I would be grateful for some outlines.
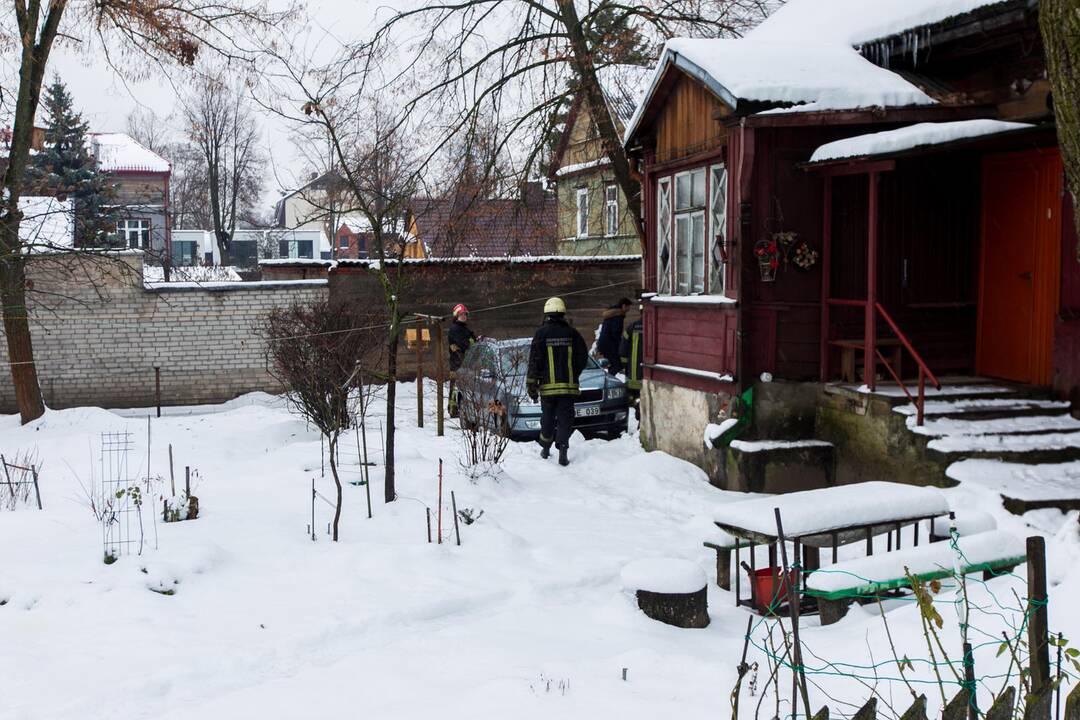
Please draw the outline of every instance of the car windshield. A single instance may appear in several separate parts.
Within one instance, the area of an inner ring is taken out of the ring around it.
[[[501,372],[508,376],[519,375],[526,375],[528,368],[528,359],[530,344],[527,340],[503,344],[499,352]],[[600,369],[600,365],[590,354],[587,358],[586,369]]]

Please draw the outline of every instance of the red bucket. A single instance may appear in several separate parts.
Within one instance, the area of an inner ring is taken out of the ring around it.
[[[795,578],[795,570],[790,571],[785,579],[782,568],[776,567],[768,567],[754,570],[753,584],[754,596],[758,610],[762,612],[768,612],[770,608],[776,609],[788,601],[788,592]]]

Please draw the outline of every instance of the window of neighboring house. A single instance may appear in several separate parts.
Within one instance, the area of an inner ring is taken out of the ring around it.
[[[614,184],[605,185],[605,235],[609,237],[617,235],[619,227],[618,202],[618,187]]]
[[[709,215],[710,223],[709,237],[710,245],[710,267],[709,290],[710,294],[723,294],[725,289],[726,242],[727,226],[727,173],[725,165],[713,165],[710,169],[710,181],[709,185],[710,207]]]
[[[297,258],[312,259],[313,257],[313,241],[309,240],[301,240],[297,242]]]
[[[657,194],[657,267],[656,289],[660,294],[670,293],[670,278],[672,256],[671,245],[671,177],[666,177],[658,179]]]
[[[175,266],[192,266],[198,264],[199,256],[199,250],[197,241],[172,241],[172,261]]]
[[[117,231],[123,244],[130,249],[150,249],[150,219],[126,219],[118,222],[117,227]]]
[[[703,293],[705,288],[705,171],[703,167],[675,175],[674,241],[675,251],[675,293],[681,295]]]
[[[576,235],[579,239],[588,237],[588,188],[579,188],[576,192]]]
[[[278,258],[287,258],[291,257],[290,252],[290,241],[286,240],[279,240],[278,245]]]
[[[344,249],[349,249],[349,235],[346,233],[342,233],[339,238],[339,248]]]
[[[258,245],[255,241],[249,240],[238,241],[234,240],[231,244],[230,251],[232,265],[243,267],[255,267],[257,264],[258,250]]]

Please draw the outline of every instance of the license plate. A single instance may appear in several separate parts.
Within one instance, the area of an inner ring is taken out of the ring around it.
[[[575,407],[575,417],[591,417],[600,415],[600,408],[593,406],[588,406],[584,407]]]

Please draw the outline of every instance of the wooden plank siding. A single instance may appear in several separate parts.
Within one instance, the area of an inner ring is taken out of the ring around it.
[[[719,147],[726,142],[727,130],[719,118],[729,114],[729,109],[701,84],[678,71],[679,76],[666,98],[664,108],[656,119],[655,128],[656,145],[655,150],[655,163],[665,163]]]
[[[645,361],[647,365],[665,365],[734,376],[736,367],[735,350],[736,314],[734,307],[719,305],[687,306],[655,304],[648,303],[645,307]],[[730,389],[730,384],[702,377],[647,367],[646,378],[704,391],[716,392]]]

